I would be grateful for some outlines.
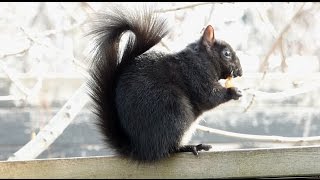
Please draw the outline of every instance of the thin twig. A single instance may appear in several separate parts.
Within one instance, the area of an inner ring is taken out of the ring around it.
[[[254,90],[249,89],[245,91],[249,94],[251,94],[257,99],[269,99],[267,100],[277,99],[277,100],[289,97],[294,96],[312,91],[316,90],[316,89],[320,88],[320,82],[313,82],[313,83],[306,85],[302,87],[291,89],[284,91],[273,93],[266,92]]]
[[[12,56],[14,56],[26,53],[28,50],[29,52],[29,50],[32,45],[31,41],[30,43],[29,41],[29,45],[22,49],[16,52],[12,53],[8,53],[0,55],[0,59],[5,58]]]
[[[243,113],[245,113],[250,109],[253,104],[255,100],[256,95],[254,93],[247,107],[245,107],[245,110],[244,108]]]
[[[85,21],[81,21],[83,22],[76,23],[68,27],[66,27],[59,29],[48,30],[40,34],[34,35],[32,35],[36,38],[41,37],[48,36],[56,34],[70,31],[78,27],[79,27],[85,23]]]
[[[269,31],[274,38],[277,38],[278,31],[277,33],[276,30],[272,23],[270,21],[267,15],[264,11],[262,11],[258,8],[256,6],[255,10],[258,12],[259,16],[267,26]]]
[[[41,41],[31,35],[29,34],[31,33],[26,32],[26,30],[21,26],[18,27],[21,29],[21,30],[26,36],[29,40],[38,44],[54,50],[59,53],[65,55],[66,53],[62,50],[58,48],[47,43]],[[78,66],[85,71],[87,70],[87,67],[80,61],[73,56],[68,56],[66,57],[72,59],[73,63]]]
[[[171,49],[167,46],[165,42],[164,43],[162,39],[160,42],[160,44],[169,52],[171,52]]]
[[[80,16],[75,12],[71,11],[67,8],[65,7],[63,2],[60,2],[59,5],[61,8],[62,9],[66,12],[67,15],[77,22],[78,22],[78,21],[81,16]]]
[[[282,72],[286,72],[288,67],[286,60],[286,58],[284,50],[284,42],[282,37],[281,39],[280,49],[281,57],[281,66],[280,64],[281,70]]]
[[[42,21],[45,26],[45,27],[50,28],[52,27],[52,23],[50,18],[48,17],[47,10],[48,7],[46,2],[40,2],[38,8],[37,12],[33,19],[31,20],[31,24],[29,25],[34,26],[36,22],[40,19],[42,19]]]
[[[284,27],[279,34],[264,58],[260,67],[260,72],[265,72],[267,70],[268,64],[268,60],[271,55],[280,43],[284,35],[289,29],[295,20],[300,17],[304,13],[302,12],[306,12],[309,10],[302,11],[305,4],[306,3],[303,3],[294,15],[290,20]]]
[[[256,141],[263,142],[282,143],[307,143],[320,143],[320,136],[306,137],[288,137],[278,136],[260,135],[244,134],[240,133],[236,133],[222,130],[216,129],[211,128],[200,125],[199,126],[198,124],[197,129],[207,132],[224,136],[229,137],[231,137],[241,139]]]
[[[276,39],[267,53],[260,66],[259,71],[264,73],[263,74],[259,84],[255,89],[258,89],[261,85],[266,76],[267,72],[268,63],[269,58],[281,42],[284,35],[289,29],[293,22],[303,14],[302,12],[306,12],[309,10],[302,11],[303,7],[304,7],[305,3],[303,3],[298,10],[293,16],[290,20],[284,27],[279,34]],[[244,113],[248,111],[248,110],[252,105],[255,100],[255,96],[252,96],[252,97],[249,104],[248,105],[243,111]]]
[[[15,73],[11,73],[8,69],[8,68],[5,64],[0,61],[0,67],[8,77],[16,86],[24,95],[23,97],[13,97],[15,98],[10,97],[12,101],[13,100],[26,100],[32,96],[34,96],[38,93],[39,93],[42,87],[42,77],[38,77],[37,80],[36,84],[34,85],[32,89],[30,89],[26,87],[22,84],[20,80],[19,81],[16,75],[12,75]]]
[[[201,3],[197,3],[189,5],[178,7],[167,9],[162,9],[154,11],[157,13],[163,13],[168,12],[181,10],[186,9],[192,8],[203,5],[212,4],[214,3],[212,2],[205,2]]]
[[[212,4],[210,10],[209,14],[205,21],[204,26],[208,25],[209,21],[210,22],[212,14],[213,14],[213,9],[214,11],[215,4]]]
[[[92,14],[96,12],[94,8],[87,2],[81,2],[80,7],[86,12],[89,17],[92,17]]]

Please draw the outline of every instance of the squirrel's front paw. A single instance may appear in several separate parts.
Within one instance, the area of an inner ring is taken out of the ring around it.
[[[228,93],[231,97],[231,99],[237,100],[242,96],[242,92],[237,88],[235,87],[232,87],[228,88]]]

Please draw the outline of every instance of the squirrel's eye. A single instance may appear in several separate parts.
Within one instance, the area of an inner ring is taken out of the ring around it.
[[[231,59],[232,58],[232,54],[230,50],[227,48],[226,48],[222,51],[222,55],[227,59]]]

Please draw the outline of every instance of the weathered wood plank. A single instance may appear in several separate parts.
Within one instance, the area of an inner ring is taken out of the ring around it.
[[[201,152],[198,158],[189,153],[183,153],[174,155],[173,157],[155,164],[139,165],[118,157],[94,157],[78,158],[33,160],[29,161],[4,161],[0,162],[0,178],[223,178],[246,177],[270,177],[293,176],[313,176],[320,175],[320,146],[314,147],[281,148],[269,149],[261,149],[239,150],[211,152]]]

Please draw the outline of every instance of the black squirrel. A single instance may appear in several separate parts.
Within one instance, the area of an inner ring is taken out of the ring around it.
[[[173,153],[182,152],[193,152],[196,156],[200,150],[209,150],[212,146],[203,144],[195,145],[183,145],[182,140],[186,133],[202,113],[230,100],[237,100],[242,96],[240,91],[235,87],[225,88],[218,81],[231,76],[235,77],[242,76],[242,69],[238,58],[231,46],[224,41],[215,39],[213,26],[208,25],[199,39],[189,44],[179,52],[168,54],[148,50],[157,44],[169,32],[165,20],[158,17],[156,13],[149,9],[133,12],[114,7],[113,11],[103,14],[99,14],[91,32],[95,41],[93,62],[89,72],[91,78],[88,82],[89,94],[93,101],[94,112],[97,116],[97,126],[103,135],[104,141],[120,155],[141,162],[153,162],[168,157]],[[127,31],[131,33],[121,55],[119,46],[122,35]]]

